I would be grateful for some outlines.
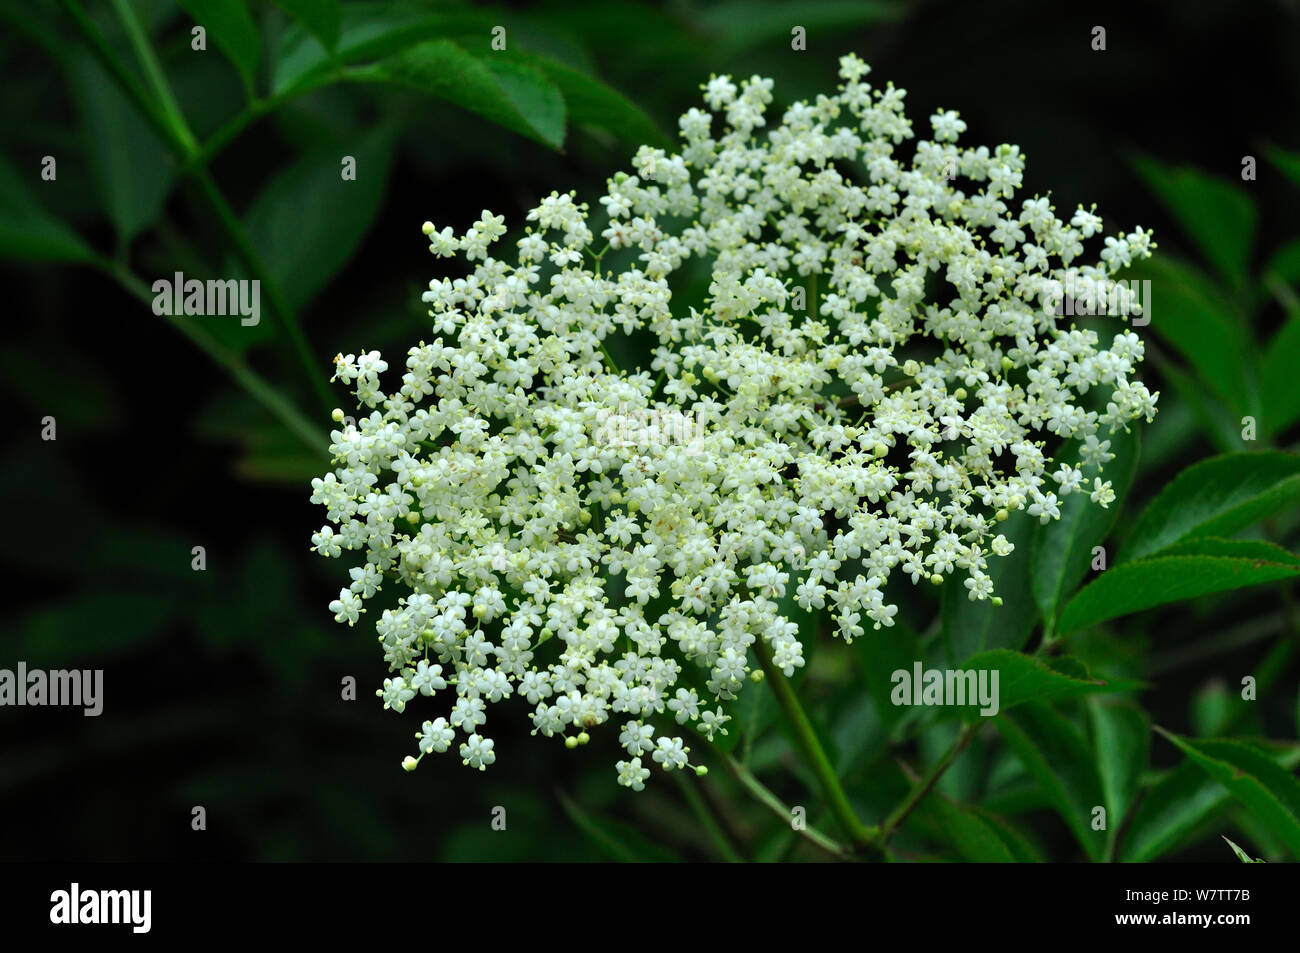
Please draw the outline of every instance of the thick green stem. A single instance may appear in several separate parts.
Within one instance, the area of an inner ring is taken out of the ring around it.
[[[775,665],[770,648],[760,636],[754,644],[755,653],[806,763],[818,780],[832,812],[854,846],[862,849],[874,846],[878,831],[862,823],[853,810],[846,794],[793,688],[782,672]]]

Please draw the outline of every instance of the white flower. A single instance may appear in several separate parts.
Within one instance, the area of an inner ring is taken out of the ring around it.
[[[619,739],[620,744],[632,755],[647,753],[653,749],[653,726],[635,721],[631,721],[625,725]]]
[[[713,76],[680,122],[681,152],[642,147],[592,205],[556,190],[529,213],[511,262],[499,248],[508,224],[487,210],[464,231],[424,225],[433,255],[463,260],[428,283],[429,330],[392,372],[378,351],[336,356],[335,378],[354,390],[358,410],[332,433],[333,470],[310,485],[329,522],[311,537],[317,553],[358,557],[330,612],[351,626],[381,589],[388,598],[374,628],[390,673],[379,696],[397,712],[454,684],[457,697],[417,735],[421,755],[448,750],[459,728],[463,761],[480,769],[495,760],[491,742],[476,735],[492,704],[521,695],[536,734],[573,743],[613,720],[629,759],[617,762],[618,782],[639,791],[650,774],[641,757],[675,771],[689,764],[682,738],[655,738],[653,722],[664,716],[710,739],[725,731],[730,705],[750,680],[750,648],[761,638],[786,677],[804,664],[802,638],[787,606],[822,610],[846,641],[895,623],[892,580],[924,585],[960,572],[971,599],[996,599],[988,564],[1015,549],[996,529],[1017,508],[1045,523],[1060,517],[1060,500],[1079,492],[1103,507],[1115,498],[1106,474],[1111,434],[1155,413],[1156,398],[1139,379],[1143,342],[1118,315],[1111,331],[1054,313],[1064,289],[1098,296],[1123,266],[1152,253],[1151,234],[1140,229],[1104,237],[1096,210],[1079,209],[1064,223],[1047,198],[1020,195],[1026,159],[1015,145],[961,146],[966,125],[953,110],[932,115],[933,140],[916,142],[900,88],[871,86],[865,62],[846,55],[836,92],[771,115],[772,81]],[[701,267],[710,280],[705,308],[683,306],[681,271]],[[611,367],[627,335],[648,343],[637,367]]]
[[[430,666],[427,660],[421,660],[409,678],[410,685],[422,695],[431,696],[436,691],[446,687],[446,682],[441,676],[442,666],[435,664]]]
[[[335,614],[335,620],[339,622],[346,622],[350,625],[355,624],[359,617],[359,613],[364,612],[361,599],[351,589],[342,589],[338,598],[330,603],[328,608]]]
[[[682,739],[676,738],[660,737],[657,741],[656,747],[652,757],[654,761],[661,764],[665,770],[670,770],[684,768],[687,764],[687,749],[683,747]]]
[[[674,712],[676,720],[680,725],[699,718],[699,698],[694,690],[678,688],[674,698],[667,703],[668,709]]]
[[[493,750],[494,740],[482,738],[477,734],[472,734],[460,745],[459,752],[465,765],[483,770],[495,762],[496,756]]]
[[[386,678],[383,683],[383,689],[377,690],[376,695],[384,700],[384,709],[390,708],[399,713],[404,710],[406,702],[413,698],[416,693],[407,683],[403,677],[399,676],[395,678]]]
[[[445,718],[440,717],[433,721],[425,721],[422,726],[421,732],[415,736],[419,739],[419,748],[423,753],[438,752],[446,752],[456,732],[447,725]]]
[[[641,759],[637,756],[630,761],[622,760],[616,763],[618,774],[618,782],[622,785],[630,788],[635,791],[644,790],[644,780],[650,776],[650,771],[642,767]]]

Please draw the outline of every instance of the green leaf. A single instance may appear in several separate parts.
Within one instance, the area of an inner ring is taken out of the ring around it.
[[[834,765],[837,776],[844,779],[852,770],[859,769],[872,760],[883,747],[886,740],[879,715],[870,698],[864,696],[855,685],[846,694],[842,705],[833,716],[829,739],[836,753]],[[756,692],[756,694],[771,694],[766,692]]]
[[[1224,835],[1223,839],[1230,847],[1239,860],[1244,863],[1262,863],[1265,861],[1259,860],[1253,860],[1236,844]]]
[[[916,812],[917,816],[927,819],[947,837],[965,861],[975,863],[1014,863],[1018,860],[997,828],[973,808],[955,803],[937,791],[932,791],[927,796],[921,809]]]
[[[1226,556],[1165,556],[1161,555],[1113,567],[1083,589],[1070,601],[1061,617],[1059,631],[1064,634],[1155,606],[1197,597],[1300,576],[1300,565]]]
[[[1134,802],[1141,774],[1147,769],[1150,743],[1150,720],[1143,710],[1135,705],[1104,703],[1092,697],[1088,704],[1095,756],[1108,814],[1108,826],[1112,832],[1116,832]]]
[[[1015,753],[1091,859],[1100,860],[1105,852],[1106,832],[1092,830],[1093,809],[1104,804],[1101,781],[1082,735],[1069,721],[1044,703],[1031,702],[1014,711],[1000,715],[994,722],[1007,744]]]
[[[963,671],[990,672],[998,675],[996,698],[999,713],[1030,702],[1041,702],[1114,689],[1104,680],[1091,677],[1083,663],[1069,656],[1048,660],[1005,649],[998,649],[974,655],[957,668]],[[969,702],[957,710],[969,717],[979,717],[980,706]]]
[[[1151,284],[1147,313],[1149,328],[1193,367],[1204,384],[1239,416],[1250,408],[1254,400],[1253,361],[1247,323],[1221,291],[1194,269],[1164,254],[1158,254],[1153,258],[1137,262],[1122,273],[1123,280],[1149,280]]]
[[[480,59],[471,55],[452,41],[437,40],[422,43],[393,55],[374,65],[356,69],[349,75],[360,80],[389,82],[410,87],[443,99],[556,149],[562,145],[565,131],[565,104],[559,89],[537,69],[502,57]]]
[[[1138,433],[1135,426],[1130,432],[1118,431],[1110,435],[1111,451],[1116,456],[1100,472],[1090,471],[1085,479],[1100,478],[1111,481],[1116,498],[1106,509],[1090,501],[1086,492],[1077,492],[1067,497],[1061,505],[1061,518],[1046,525],[1036,524],[1033,536],[1032,583],[1035,598],[1049,631],[1054,630],[1056,617],[1062,600],[1076,588],[1089,570],[1093,548],[1103,543],[1118,517],[1135,472],[1139,451]],[[1077,440],[1062,461],[1074,463],[1080,458]]]
[[[1007,820],[981,807],[971,807],[973,811],[990,825],[1010,851],[1018,863],[1044,863],[1046,858],[1040,848]]]
[[[1300,857],[1300,781],[1263,751],[1243,742],[1234,740],[1205,740],[1195,741],[1181,737],[1157,727],[1158,731],[1212,778],[1227,789],[1229,793],[1279,838],[1295,856]]]
[[[1237,452],[1241,445],[1241,422],[1216,394],[1209,391],[1177,362],[1157,352],[1150,355],[1150,360],[1172,388],[1174,400],[1167,401],[1172,406],[1163,408],[1156,418],[1157,423],[1174,406],[1182,407],[1191,413],[1201,432],[1219,453]]]
[[[1125,862],[1147,862],[1162,856],[1181,845],[1227,806],[1231,799],[1223,787],[1190,762],[1185,762],[1153,787],[1145,796],[1124,835],[1120,858]]]
[[[327,49],[334,49],[338,43],[341,20],[340,3],[336,0],[272,0],[276,5],[318,38]]]
[[[1227,790],[1191,761],[1184,761],[1180,766],[1165,776],[1146,793],[1125,834],[1119,857],[1123,862],[1147,862],[1158,858],[1177,848],[1215,819],[1232,800]],[[1265,752],[1265,756],[1279,764],[1284,770],[1290,770],[1300,763],[1300,747],[1293,747],[1277,752]]]
[[[607,131],[627,142],[665,147],[671,146],[672,141],[646,113],[621,93],[599,80],[548,57],[530,54],[521,56],[522,60],[540,71],[558,88],[563,97],[570,121],[594,126]]]
[[[997,648],[1019,650],[1028,641],[1038,614],[1030,583],[1032,523],[1024,511],[1017,511],[1004,523],[1003,532],[1016,547],[1009,556],[991,558],[988,570],[994,585],[994,595],[1004,600],[1001,606],[994,605],[991,599],[971,600],[965,587],[963,574],[954,574],[943,586],[941,597],[941,621],[945,653],[950,665],[977,652]]]
[[[482,57],[479,62],[485,64],[505,96],[506,100],[539,136],[541,141],[557,149],[561,148],[564,142],[566,129],[566,102],[558,87],[539,70],[518,61],[500,56]]]
[[[1300,500],[1300,456],[1272,451],[1264,452],[1227,454],[1202,461],[1183,470],[1150,504],[1133,527],[1118,561],[1123,562],[1158,553],[1175,543],[1193,537],[1231,535]]]
[[[380,129],[360,139],[345,152],[356,160],[356,180],[342,179],[342,147],[314,153],[278,172],[255,198],[246,215],[248,231],[263,260],[295,309],[309,301],[352,257],[376,217],[382,202],[392,158],[393,138],[389,130]]]
[[[175,168],[168,149],[142,115],[97,62],[87,56],[75,62],[71,72],[71,87],[82,117],[84,145],[100,200],[122,241],[128,242],[158,219],[174,180]]]
[[[1155,194],[1192,238],[1206,258],[1236,288],[1243,287],[1246,282],[1258,215],[1252,200],[1238,185],[1206,174],[1190,167],[1177,168],[1140,155],[1133,160],[1135,166]]]
[[[1300,418],[1300,388],[1296,381],[1297,368],[1300,368],[1300,313],[1292,313],[1282,327],[1266,346],[1260,363],[1261,421],[1270,433],[1279,433]]]
[[[195,24],[201,26],[236,68],[248,89],[253,87],[260,60],[261,50],[260,36],[243,0],[178,0],[181,7],[189,13]]]
[[[375,61],[428,40],[441,39],[477,30],[485,36],[494,19],[486,11],[458,10],[435,13],[418,7],[401,7],[385,3],[350,3],[343,8],[339,39],[336,51],[329,52],[307,31],[300,28],[287,31],[280,45],[272,75],[272,91],[277,95],[315,80],[337,63],[346,65]]]
[[[1162,550],[1161,556],[1206,556],[1253,560],[1300,567],[1300,557],[1267,540],[1243,539],[1227,539],[1216,537],[1191,538]]]
[[[892,673],[901,670],[911,670],[914,663],[923,659],[924,652],[914,631],[896,618],[895,625],[854,640],[853,646],[867,691],[875,705],[882,724],[888,729],[892,728],[909,709],[891,703]]]
[[[75,232],[41,207],[34,195],[42,185],[55,186],[40,179],[40,167],[33,165],[25,181],[0,155],[0,255],[17,260],[83,262],[95,259],[95,253]]]
[[[1190,705],[1189,718],[1193,734],[1198,737],[1215,737],[1223,734],[1234,712],[1234,700],[1226,685],[1221,679],[1216,678],[1210,680],[1193,695]]]

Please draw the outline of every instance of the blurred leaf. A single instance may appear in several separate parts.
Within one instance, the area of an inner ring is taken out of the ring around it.
[[[220,393],[199,415],[194,424],[194,433],[205,439],[234,446],[240,451],[232,456],[233,472],[243,478],[259,482],[278,483],[300,487],[307,485],[312,478],[321,476],[327,468],[328,458],[311,454],[280,420],[269,415],[242,392],[230,390]]]
[[[260,36],[243,0],[178,0],[180,6],[189,13],[194,22],[202,27],[237,69],[249,89],[253,88],[260,60],[261,50]]]
[[[300,308],[325,286],[351,258],[380,210],[392,159],[394,136],[389,130],[379,129],[351,144],[311,154],[277,173],[255,198],[246,215],[248,231],[267,268],[276,279],[293,307]],[[356,159],[356,180],[343,180],[341,160],[346,155]]]
[[[369,81],[388,82],[413,88],[445,100],[556,149],[562,146],[565,130],[565,104],[559,89],[537,69],[503,57],[476,58],[451,41],[437,40],[422,43],[388,57],[379,63],[353,70],[352,78]]]
[[[1217,396],[1209,391],[1175,361],[1164,357],[1157,352],[1151,356],[1151,360],[1173,389],[1177,400],[1168,402],[1170,406],[1162,407],[1156,418],[1156,424],[1173,409],[1181,407],[1189,411],[1202,434],[1219,453],[1237,452],[1241,445],[1241,423]],[[1148,465],[1154,467],[1154,461],[1149,461]]]
[[[1275,251],[1264,268],[1262,273],[1266,281],[1269,276],[1277,278],[1289,285],[1294,285],[1300,282],[1300,238],[1295,238],[1285,243]]]
[[[1150,743],[1150,720],[1144,711],[1135,705],[1105,703],[1090,697],[1088,705],[1097,765],[1108,814],[1108,829],[1116,832],[1134,802],[1141,774],[1147,769]]]
[[[415,6],[407,7],[383,3],[349,3],[343,7],[338,47],[332,55],[307,31],[299,29],[287,31],[281,42],[273,69],[272,90],[277,95],[302,84],[311,82],[330,70],[335,62],[346,64],[369,62],[394,54],[424,41],[480,29],[485,37],[494,19],[488,10],[460,9],[435,12]]]
[[[1195,242],[1205,256],[1235,288],[1245,287],[1258,215],[1251,198],[1237,185],[1188,167],[1177,168],[1146,156],[1137,156],[1133,161],[1136,168],[1156,195]]]
[[[1105,846],[1105,832],[1091,830],[1093,808],[1104,805],[1101,781],[1083,738],[1069,721],[1044,703],[1031,702],[1010,713],[1000,714],[994,722],[1009,746],[1017,755],[1092,860],[1101,860]]]
[[[807,30],[809,49],[817,49],[818,40],[825,43],[845,32],[862,26],[895,21],[903,16],[906,4],[873,0],[803,0],[795,7],[776,0],[726,0],[690,10],[689,17],[730,55],[772,41],[783,41],[788,51],[794,26],[800,26]]]
[[[1147,312],[1151,330],[1176,351],[1196,370],[1202,382],[1239,414],[1250,409],[1254,399],[1253,366],[1247,323],[1215,286],[1193,269],[1162,253],[1138,263],[1123,271],[1123,280],[1151,280]]]
[[[1041,863],[1045,861],[1042,850],[1006,819],[979,807],[966,805],[967,809],[977,815],[993,830],[1019,863]]]
[[[1016,511],[1004,524],[1003,533],[1016,547],[1009,556],[991,558],[988,573],[993,581],[995,595],[1003,600],[1002,606],[995,606],[990,599],[972,601],[964,585],[965,575],[953,574],[943,586],[941,598],[941,621],[946,657],[951,665],[979,651],[997,648],[1017,650],[1026,645],[1038,615],[1030,583],[1032,524],[1024,511]]]
[[[1076,659],[1067,656],[1048,660],[1004,649],[978,653],[958,667],[962,670],[998,672],[997,701],[1001,712],[1032,701],[1046,701],[1106,690],[1108,682],[1090,677],[1085,667]],[[960,712],[973,717],[978,715],[979,707],[969,703]]]
[[[339,39],[341,17],[339,0],[272,0],[275,4],[319,39],[327,49],[335,49]]]
[[[1115,456],[1099,474],[1091,470],[1084,482],[1093,477],[1110,480],[1116,499],[1106,509],[1090,501],[1087,492],[1075,492],[1062,501],[1060,519],[1045,525],[1035,524],[1032,539],[1032,582],[1035,598],[1049,631],[1053,630],[1062,600],[1077,587],[1089,570],[1093,548],[1103,543],[1118,517],[1135,473],[1139,452],[1139,437],[1135,426],[1129,431],[1118,431],[1110,435],[1111,451]],[[1062,462],[1078,463],[1079,446],[1076,440]]]
[[[891,697],[893,672],[900,670],[911,670],[914,662],[923,661],[922,650],[915,632],[896,618],[894,626],[871,632],[853,642],[863,680],[881,721],[888,728],[893,727],[908,709],[892,704]]]
[[[1145,862],[1153,860],[1178,847],[1223,809],[1230,802],[1230,797],[1223,787],[1190,762],[1185,762],[1152,788],[1144,797],[1131,823],[1125,832],[1119,858],[1125,862]]]
[[[1214,678],[1203,688],[1194,695],[1191,702],[1190,720],[1194,734],[1198,737],[1211,737],[1219,735],[1223,732],[1233,712],[1233,701],[1222,678]]]
[[[773,724],[777,716],[776,705],[769,690],[759,684],[741,692],[733,706],[733,720],[727,726],[727,736],[715,735],[715,745],[724,752],[731,751],[743,736],[745,742],[742,763],[746,763],[754,742]]]
[[[1300,500],[1300,456],[1278,452],[1269,452],[1227,454],[1201,461],[1183,470],[1155,499],[1140,516],[1128,538],[1118,561],[1125,562],[1160,552],[1178,541],[1194,537],[1231,535]]]
[[[1295,185],[1300,186],[1300,154],[1289,152],[1275,146],[1269,146],[1264,150],[1267,156],[1273,164],[1287,176]]]
[[[862,694],[856,687],[846,693],[847,699],[832,722],[831,740],[838,756],[835,763],[836,774],[842,778],[855,768],[860,768],[871,760],[872,756],[883,747],[885,737],[880,719],[871,699]]]
[[[556,792],[561,804],[572,822],[597,847],[611,859],[620,862],[672,862],[678,860],[671,852],[649,841],[628,825],[599,817],[589,812],[563,792]]]
[[[160,217],[164,202],[173,184],[175,169],[167,147],[117,85],[92,58],[85,56],[76,61],[71,73],[71,85],[83,122],[84,148],[102,204],[122,241],[128,242]]]
[[[25,660],[31,667],[54,668],[70,665],[83,666],[99,658],[118,655],[155,637],[175,611],[176,591],[163,589],[133,590],[118,588],[90,588],[79,592],[64,601],[32,611],[19,623],[17,637],[9,642],[13,657]]]
[[[621,93],[606,84],[567,65],[547,57],[535,55],[525,55],[523,61],[537,68],[557,87],[563,96],[570,122],[588,124],[607,131],[627,142],[663,147],[671,146],[672,141],[645,112]]]
[[[1227,539],[1216,537],[1197,537],[1180,542],[1163,550],[1161,556],[1203,556],[1245,559],[1296,566],[1300,566],[1300,557],[1267,540],[1247,539]]]
[[[1300,783],[1295,776],[1262,751],[1243,742],[1232,740],[1208,740],[1194,741],[1180,737],[1157,727],[1158,731],[1185,754],[1208,775],[1223,786],[1254,815],[1281,839],[1295,856],[1300,857]]]
[[[1261,421],[1269,433],[1279,433],[1300,418],[1300,388],[1295,377],[1300,364],[1300,313],[1292,313],[1282,327],[1266,346],[1260,365]]]
[[[1285,563],[1264,561],[1252,556],[1248,558],[1202,555],[1170,556],[1162,555],[1127,563],[1111,568],[1082,590],[1068,604],[1061,618],[1059,630],[1063,634],[1155,606],[1197,597],[1300,576],[1300,562]]]
[[[43,209],[31,194],[39,184],[54,184],[41,182],[39,168],[31,170],[30,185],[26,185],[4,158],[0,155],[0,254],[16,260],[84,262],[94,260],[95,254],[74,231]]]
[[[973,863],[1014,863],[1018,860],[998,830],[978,813],[976,809],[955,803],[937,791],[930,791],[916,815],[929,818],[943,833],[956,849],[963,860]]]
[[[119,424],[122,414],[120,397],[108,370],[91,355],[66,348],[23,348],[10,346],[7,353],[6,382],[21,393],[24,402],[43,416],[47,414],[56,418],[60,427],[67,425],[78,431],[101,430]]]

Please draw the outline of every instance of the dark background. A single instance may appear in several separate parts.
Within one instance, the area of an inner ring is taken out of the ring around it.
[[[339,589],[341,566],[307,551],[324,512],[308,502],[307,478],[327,467],[278,449],[275,425],[207,358],[104,275],[89,269],[0,261],[6,304],[3,394],[10,424],[3,445],[5,612],[0,667],[103,667],[106,711],[98,719],[59,709],[0,709],[0,859],[271,860],[597,859],[606,856],[561,807],[559,791],[608,816],[633,821],[649,841],[676,826],[684,810],[670,784],[655,784],[633,803],[614,783],[612,736],[575,753],[528,736],[524,706],[511,703],[492,722],[500,760],[486,773],[468,771],[450,754],[409,775],[397,768],[419,723],[383,710],[372,694],[385,674],[368,616],[354,629],[336,625],[325,607]],[[902,85],[919,135],[934,108],[960,109],[970,142],[1016,142],[1029,157],[1025,193],[1051,190],[1059,209],[1097,202],[1110,227],[1154,226],[1161,249],[1193,258],[1189,243],[1129,162],[1135,152],[1236,180],[1243,154],[1260,157],[1259,181],[1244,184],[1261,210],[1256,259],[1293,235],[1298,196],[1263,159],[1267,143],[1300,150],[1300,19],[1295,2],[1086,4],[919,2],[855,28],[809,28],[807,52],[789,50],[788,28],[749,38],[753,19],[724,17],[708,4],[519,4],[499,14],[504,25],[542,23],[589,56],[599,74],[671,133],[711,72],[775,77],[778,106],[834,87],[837,56],[854,50],[873,66],[872,82]],[[273,174],[310,144],[339,153],[377,127],[399,134],[378,207],[354,252],[301,310],[308,338],[323,367],[336,351],[401,351],[427,332],[418,293],[440,271],[418,229],[425,219],[463,229],[486,207],[514,226],[542,195],[573,187],[594,204],[605,177],[626,166],[636,143],[572,127],[563,155],[447,104],[406,92],[340,87],[307,97],[254,124],[212,167],[237,210],[253,202]],[[82,104],[70,93],[64,68],[19,28],[19,12],[55,27],[74,57],[79,44],[57,4],[4,0],[2,151],[35,192],[98,250],[120,251],[142,277],[169,275],[180,250],[223,261],[210,214],[190,185],[178,181],[152,225],[122,247],[94,195],[94,152],[119,148],[132,163],[130,140],[88,142]],[[195,133],[205,136],[238,106],[238,87],[214,50],[200,66],[187,59],[189,20],[177,7],[141,3]],[[1192,697],[1226,666],[1222,658],[1183,663],[1145,700],[1157,722],[1182,727]],[[1149,497],[1167,475],[1216,448],[1174,413],[1162,460],[1138,490]],[[1143,633],[1142,647],[1169,652],[1198,620],[1174,615],[1175,631]],[[273,353],[254,353],[253,365],[312,407]],[[58,184],[40,182],[35,169],[47,152],[60,156]],[[508,808],[508,836],[489,829],[494,804]],[[191,546],[206,546],[208,570],[190,570]],[[340,678],[357,678],[358,701],[340,700]],[[58,419],[58,441],[40,440],[42,416]],[[208,830],[191,831],[191,806],[206,806]],[[1092,26],[1107,28],[1107,51],[1090,50]],[[1281,315],[1266,305],[1257,318],[1265,332]],[[790,24],[801,23],[799,3],[785,3]],[[1223,859],[1216,847],[1184,856]]]

